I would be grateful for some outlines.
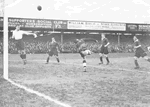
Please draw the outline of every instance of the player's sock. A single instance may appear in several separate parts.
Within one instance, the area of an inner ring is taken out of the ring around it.
[[[20,56],[23,61],[24,65],[25,65],[24,56],[23,54],[20,54]]]
[[[22,57],[24,65],[26,64],[26,54],[22,54]]]
[[[58,63],[60,62],[59,58],[56,58]]]
[[[47,63],[49,63],[49,59],[51,58],[47,57]]]
[[[84,58],[83,63],[83,67],[85,73],[86,71],[86,60]]]
[[[23,59],[23,55],[21,54],[20,53],[20,58]]]
[[[26,63],[26,59],[23,59],[24,66]]]
[[[137,60],[134,61],[136,66],[137,67],[139,68],[139,65]]]
[[[148,58],[147,61],[150,62],[150,58]]]
[[[109,63],[110,62],[108,57],[106,57],[107,63],[108,65]]]
[[[22,54],[22,59],[26,59],[26,54]]]
[[[103,65],[103,59],[104,58],[100,57],[100,61]]]

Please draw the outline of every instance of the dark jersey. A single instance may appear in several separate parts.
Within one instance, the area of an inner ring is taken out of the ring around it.
[[[100,42],[102,42],[102,46],[104,46],[108,43],[108,39],[106,38],[105,38]]]
[[[138,40],[134,42],[134,46],[138,46],[141,45],[139,40]],[[140,47],[138,48],[136,48],[136,50],[140,48],[142,48]]]
[[[59,46],[60,45],[56,42],[54,42],[50,44],[51,51],[52,50],[57,50],[57,49]]]
[[[79,40],[76,44],[76,46],[79,51],[83,51],[87,49],[87,46],[85,42],[87,42],[91,41],[98,42],[94,39],[90,38],[86,38]]]
[[[139,40],[135,41],[134,44],[135,46],[139,46],[140,44]]]
[[[141,57],[145,57],[147,55],[144,50],[143,50],[141,46],[137,48],[135,48],[135,56],[139,58]],[[138,40],[134,42],[134,46],[138,46],[141,45],[139,41],[140,40]]]
[[[84,41],[85,40],[80,40],[76,45],[76,46],[78,50],[78,51],[82,51],[86,50],[86,45]]]

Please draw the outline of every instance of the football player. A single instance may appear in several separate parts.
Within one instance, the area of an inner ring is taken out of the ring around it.
[[[47,59],[46,64],[50,63],[49,62],[50,57],[55,56],[56,59],[58,63],[60,62],[58,54],[59,52],[59,45],[56,41],[55,38],[52,38],[52,41],[50,45],[50,50],[49,50]]]
[[[149,62],[150,62],[150,58],[148,57],[146,53],[142,48],[140,42],[136,36],[133,37],[135,51],[134,59],[135,67],[136,65],[135,69],[139,69],[140,68],[137,60],[138,60],[138,58],[142,57],[143,58]]]
[[[26,31],[20,30],[20,26],[18,25],[17,25],[15,30],[13,32],[11,39],[15,39],[15,43],[19,54],[20,54],[20,56],[23,61],[24,65],[26,64],[26,53],[24,43],[22,37],[23,39],[23,34],[28,35],[33,35],[36,39],[37,35],[35,33],[31,33]]]
[[[76,39],[75,43],[76,45],[77,50],[83,59],[83,64],[84,72],[86,72],[86,57],[87,55],[91,55],[93,52],[92,51],[87,49],[87,45],[86,42],[94,42],[92,41],[97,42],[99,42],[97,40],[90,38],[84,38],[82,39]]]
[[[105,36],[105,34],[102,34],[101,37],[101,46],[99,56],[100,54],[100,63],[98,64],[103,64],[103,54],[105,57],[107,62],[107,66],[110,62],[108,56],[109,53],[108,48],[109,44],[110,44],[108,40]]]

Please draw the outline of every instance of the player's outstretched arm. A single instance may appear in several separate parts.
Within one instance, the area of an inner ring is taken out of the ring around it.
[[[140,45],[136,46],[134,46],[134,48],[138,48],[142,46]]]
[[[148,52],[150,52],[150,46],[147,47]]]
[[[26,31],[22,31],[23,34],[30,35],[34,35],[35,39],[37,36],[37,34],[28,32]]]
[[[104,46],[107,47],[110,43],[109,42]]]
[[[61,49],[59,44],[57,42],[57,47],[56,47],[58,52],[60,52]]]

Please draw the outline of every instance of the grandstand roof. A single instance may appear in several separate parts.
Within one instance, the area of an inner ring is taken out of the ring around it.
[[[100,21],[117,22],[136,23],[149,23],[150,15],[149,16],[150,10],[150,1],[148,0],[80,0],[79,2],[76,0],[44,0],[44,3],[43,0],[23,0],[20,2],[8,9],[10,18],[11,17],[15,17],[32,18],[40,18],[55,19],[74,20],[79,20],[96,21]],[[43,10],[39,12],[38,10],[37,12],[37,6],[40,5],[43,7]]]

